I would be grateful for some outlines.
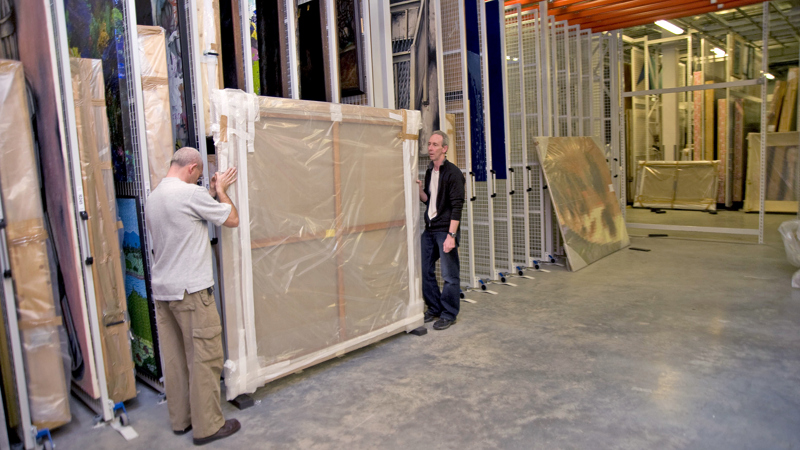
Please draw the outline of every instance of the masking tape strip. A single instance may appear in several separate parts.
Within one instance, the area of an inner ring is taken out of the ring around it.
[[[150,87],[164,86],[168,86],[169,82],[168,77],[146,76],[142,76],[142,88],[144,89]]]
[[[343,118],[341,105],[339,104],[330,104],[331,122],[342,122]]]
[[[63,324],[61,315],[49,318],[43,319],[23,319],[18,322],[20,330],[28,330],[43,327],[54,327],[60,326]]]

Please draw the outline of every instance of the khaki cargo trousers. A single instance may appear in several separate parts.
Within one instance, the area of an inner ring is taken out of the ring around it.
[[[223,366],[223,353],[221,336],[222,328],[211,288],[190,294],[185,292],[183,300],[169,301],[155,301],[157,317],[158,336],[164,363],[165,384],[169,415],[173,430],[184,430],[191,424],[193,428],[193,438],[202,438],[215,434],[225,423],[220,404],[220,377]]]

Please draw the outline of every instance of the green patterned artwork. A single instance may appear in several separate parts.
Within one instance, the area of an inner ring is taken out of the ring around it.
[[[141,372],[158,381],[161,377],[160,357],[156,343],[157,339],[154,310],[152,303],[148,299],[148,291],[147,286],[149,282],[143,260],[141,240],[139,208],[139,200],[135,198],[127,198],[119,197],[117,201],[119,214],[123,223],[124,236],[122,249],[125,260],[125,281],[126,295],[133,339],[132,344],[132,350],[137,371]]]

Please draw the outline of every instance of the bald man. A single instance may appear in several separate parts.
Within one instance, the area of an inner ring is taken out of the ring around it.
[[[241,428],[237,419],[224,420],[220,404],[220,377],[223,364],[222,329],[213,294],[214,283],[210,243],[206,228],[209,221],[217,226],[238,227],[239,221],[238,212],[226,192],[229,186],[236,181],[236,169],[232,168],[223,173],[217,173],[211,178],[209,191],[196,184],[203,170],[201,155],[196,149],[184,147],[173,155],[168,173],[146,200],[146,221],[152,241],[152,293],[155,300],[160,347],[164,362],[165,383],[171,427],[177,436],[193,430],[193,444],[201,445],[232,435]]]

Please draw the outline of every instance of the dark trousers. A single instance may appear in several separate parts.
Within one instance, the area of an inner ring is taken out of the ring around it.
[[[447,320],[455,320],[459,312],[460,304],[460,274],[458,250],[458,235],[456,239],[456,247],[448,253],[443,252],[443,244],[449,233],[425,230],[422,235],[421,242],[422,286],[423,296],[428,308],[428,312]],[[439,260],[444,283],[442,291],[440,293],[435,272],[435,262]]]

